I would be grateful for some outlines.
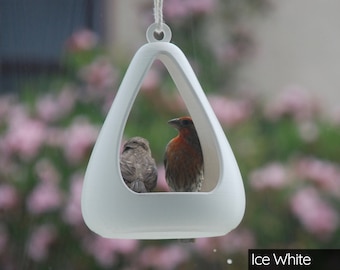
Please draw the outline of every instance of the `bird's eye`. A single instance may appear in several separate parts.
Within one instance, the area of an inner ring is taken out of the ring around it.
[[[182,125],[186,126],[190,124],[190,120],[186,119],[183,119],[182,121]]]

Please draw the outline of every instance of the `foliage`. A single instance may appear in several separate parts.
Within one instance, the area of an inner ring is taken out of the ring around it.
[[[212,106],[225,131],[239,164],[246,189],[247,205],[245,217],[237,229],[223,237],[197,239],[194,244],[179,244],[176,240],[148,241],[104,239],[90,231],[83,222],[80,209],[80,201],[83,176],[92,147],[124,73],[123,68],[114,66],[111,60],[97,45],[97,38],[89,31],[78,32],[70,39],[64,61],[66,73],[50,81],[43,92],[29,86],[20,96],[10,95],[0,96],[0,264],[2,269],[245,269],[248,248],[337,248],[340,244],[339,216],[340,192],[340,147],[338,141],[340,133],[340,114],[321,109],[319,101],[311,97],[299,86],[288,87],[280,92],[274,100],[266,103],[250,95],[237,96],[231,93],[233,75],[238,65],[245,61],[248,51],[252,49],[251,37],[240,25],[245,6],[248,13],[253,4],[262,1],[227,1],[220,10],[222,20],[227,13],[229,18],[224,20],[226,40],[217,48],[203,38],[208,15],[216,11],[216,1],[183,1],[182,10],[176,10],[176,0],[166,2],[165,14],[173,31],[174,42],[180,46],[191,59]],[[157,190],[164,191],[165,187],[162,161],[165,145],[176,133],[166,124],[167,120],[187,113],[185,106],[163,67],[155,62],[146,78],[132,110],[124,133],[126,138],[137,135],[145,137],[150,141],[153,154],[159,164],[160,181]],[[232,259],[233,263],[228,266],[227,259]]]

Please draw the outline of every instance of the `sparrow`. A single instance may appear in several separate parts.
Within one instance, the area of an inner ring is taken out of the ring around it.
[[[120,168],[123,179],[127,186],[132,190],[138,193],[143,193],[150,192],[156,187],[158,174],[157,167],[155,161],[152,157],[151,150],[148,142],[145,138],[139,137],[132,137],[124,143],[122,152],[120,156]]]

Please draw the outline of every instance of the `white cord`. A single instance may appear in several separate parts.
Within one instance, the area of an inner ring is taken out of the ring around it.
[[[156,29],[154,30],[158,33],[161,33],[163,30],[163,25],[162,27],[163,21],[163,0],[154,0],[154,14],[155,22],[157,25]]]

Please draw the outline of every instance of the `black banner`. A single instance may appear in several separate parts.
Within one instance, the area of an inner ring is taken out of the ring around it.
[[[319,270],[325,269],[326,270],[340,270],[340,249],[250,249],[248,252],[248,269],[251,270]]]

